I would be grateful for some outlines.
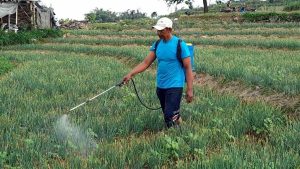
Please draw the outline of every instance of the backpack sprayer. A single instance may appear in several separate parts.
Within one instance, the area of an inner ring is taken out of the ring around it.
[[[93,97],[88,99],[88,100],[74,107],[69,110],[70,112],[90,102],[100,96],[115,88],[116,87],[122,87],[124,84],[123,80],[122,82],[120,82],[111,87],[104,91],[98,94]],[[162,107],[154,108],[148,107],[147,105],[143,103],[139,95],[137,90],[133,79],[130,80],[132,81],[134,88],[135,92],[141,104],[148,109],[153,110],[157,110],[161,108]]]

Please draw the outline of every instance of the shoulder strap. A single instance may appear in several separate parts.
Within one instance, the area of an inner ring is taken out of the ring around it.
[[[183,68],[183,62],[181,56],[181,52],[182,54],[181,49],[181,44],[182,40],[180,39],[178,39],[177,50],[176,54],[177,58]],[[158,45],[159,44],[161,39],[160,39],[155,42],[155,46],[154,50],[155,56],[156,58],[156,53]]]
[[[182,40],[180,39],[178,39],[177,49],[177,53],[176,53],[178,61],[179,61],[182,67],[183,67],[183,62],[181,56],[181,52],[182,54],[181,49],[181,44]]]
[[[155,56],[156,58],[156,53],[158,45],[159,44],[161,39],[158,39],[155,43],[154,54],[155,52]]]

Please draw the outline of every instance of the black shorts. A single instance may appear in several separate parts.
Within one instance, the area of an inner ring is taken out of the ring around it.
[[[159,98],[163,113],[164,113],[164,119],[168,127],[171,127],[174,123],[180,116],[180,105],[182,96],[183,88],[179,87],[180,88],[171,88],[165,89],[157,88],[157,94],[158,98]]]

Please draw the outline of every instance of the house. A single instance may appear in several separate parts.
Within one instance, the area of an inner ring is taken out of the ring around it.
[[[38,29],[52,28],[56,26],[55,17],[55,13],[53,12],[53,8],[49,8],[41,5],[39,4],[40,0],[0,0],[0,26],[1,24],[3,28],[6,24],[6,26],[11,29],[23,27],[24,28],[40,28]]]

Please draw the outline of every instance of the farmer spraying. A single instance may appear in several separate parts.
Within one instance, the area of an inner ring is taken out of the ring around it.
[[[156,92],[159,99],[164,116],[165,123],[168,128],[175,125],[179,125],[182,120],[180,114],[180,104],[185,83],[186,81],[186,99],[188,103],[192,102],[193,98],[193,77],[191,61],[190,54],[189,50],[185,42],[174,35],[172,35],[172,22],[169,18],[163,17],[157,21],[156,25],[152,26],[157,30],[157,35],[159,36],[159,40],[153,43],[150,49],[149,53],[142,62],[132,69],[123,79],[123,83],[128,83],[131,78],[135,75],[144,71],[157,59],[158,61],[156,83]]]

